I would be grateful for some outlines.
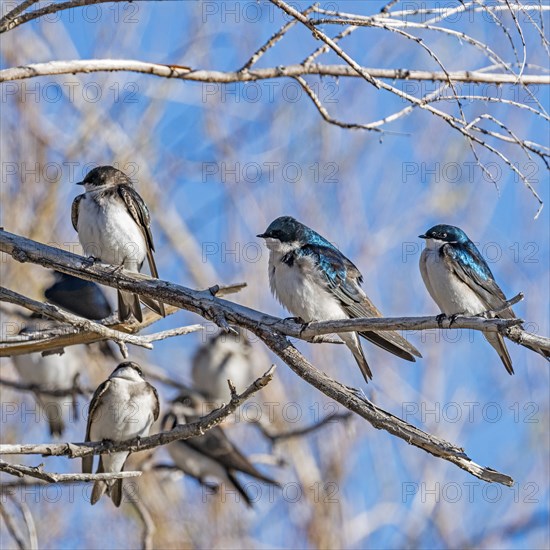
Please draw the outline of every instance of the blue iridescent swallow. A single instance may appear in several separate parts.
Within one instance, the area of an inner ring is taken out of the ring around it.
[[[418,238],[426,239],[426,247],[420,257],[420,271],[427,290],[445,316],[461,314],[474,316],[487,311],[501,310],[506,304],[506,296],[495,281],[492,273],[484,259],[474,244],[460,228],[450,225],[441,224],[433,227]],[[514,371],[511,359],[501,334],[496,332],[483,334],[497,352],[508,373],[512,375]],[[512,309],[507,307],[497,315],[498,318],[511,319],[516,317]]]
[[[332,244],[312,229],[289,216],[282,216],[273,221],[264,233],[257,236],[264,239],[270,252],[269,263],[269,279],[272,292],[286,309],[305,322],[332,320],[363,317],[381,317],[382,315],[360,287],[363,278],[357,267]],[[421,357],[420,352],[406,340],[397,333],[392,331],[372,332],[365,331],[359,334],[380,347],[406,360],[415,361],[415,357]],[[339,336],[351,351],[366,381],[373,377],[356,332],[339,333]]]

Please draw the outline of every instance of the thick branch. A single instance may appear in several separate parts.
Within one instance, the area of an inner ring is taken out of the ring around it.
[[[382,429],[431,454],[454,464],[478,478],[488,482],[495,482],[510,486],[514,483],[512,478],[495,470],[478,465],[469,458],[463,449],[411,425],[390,413],[379,408],[367,399],[360,397],[352,392],[346,387],[314,368],[283,336],[266,331],[257,330],[256,333],[294,372],[328,396],[365,419],[375,428]]]
[[[0,300],[24,307],[34,312],[64,323],[68,323],[78,329],[90,332],[97,334],[105,339],[110,339],[116,342],[122,342],[132,344],[149,349],[153,348],[152,344],[147,340],[141,337],[123,333],[109,328],[97,322],[86,319],[66,311],[54,305],[49,304],[45,304],[29,298],[3,287],[0,287]]]
[[[96,343],[105,339],[96,332],[79,330],[70,325],[62,325],[31,333],[27,335],[10,335],[4,341],[0,342],[0,356],[12,356],[38,352],[49,352],[72,345]],[[116,315],[101,321],[101,325],[115,329],[119,331],[130,333],[136,333],[150,325],[159,319],[158,315],[147,309],[144,313],[144,321],[140,324],[132,324],[120,323]],[[143,341],[148,343],[180,335],[192,333],[204,329],[202,325],[197,324],[184,327],[179,327],[140,337]],[[246,282],[214,287],[208,290],[216,296],[221,296],[236,293],[246,286]],[[181,308],[166,305],[165,309],[168,316]]]
[[[363,318],[334,321],[316,322],[304,325],[288,320],[283,320],[235,303],[215,297],[211,290],[197,291],[166,281],[153,279],[142,274],[137,274],[96,263],[92,264],[81,256],[55,248],[0,230],[0,251],[8,253],[17,261],[24,262],[28,261],[105,285],[145,295],[171,305],[191,311],[220,325],[222,318],[224,322],[236,324],[253,332],[260,325],[271,331],[277,331],[283,335],[308,341],[314,341],[318,336],[335,332],[401,330],[421,330],[443,328],[450,328],[449,321],[440,323],[436,317],[380,318]],[[451,327],[492,332],[499,330],[502,332],[522,321],[517,319],[486,319],[479,317],[464,318],[458,317]],[[538,347],[550,351],[550,339],[538,336],[542,341]],[[0,356],[6,355],[4,348],[0,347]],[[528,334],[518,329],[520,334]],[[66,345],[77,342],[68,341]]]
[[[82,60],[53,61],[44,63],[37,63],[0,70],[0,82],[14,81],[41,76],[99,72],[127,71],[148,74],[161,77],[202,82],[226,84],[236,82],[247,82],[284,77],[294,77],[308,75],[343,77],[361,77],[354,68],[347,65],[299,64],[278,67],[227,72],[208,70],[192,70],[178,66],[123,59],[90,59]],[[491,73],[472,71],[462,71],[448,72],[401,69],[361,68],[364,72],[375,78],[393,80],[440,81],[447,83],[450,79],[456,82],[491,83],[496,84],[529,85],[533,84],[550,85],[550,75],[545,74],[516,76],[511,74]]]

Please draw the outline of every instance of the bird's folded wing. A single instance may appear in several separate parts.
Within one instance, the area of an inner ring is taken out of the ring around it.
[[[118,190],[119,196],[125,203],[127,210],[140,228],[146,241],[146,250],[151,276],[158,279],[158,270],[153,256],[154,246],[153,238],[150,225],[151,221],[149,212],[145,203],[141,197],[133,187],[126,185],[119,185]],[[144,296],[139,297],[143,303],[158,314],[164,317],[166,312],[164,306],[161,302]]]
[[[106,380],[99,386],[94,393],[89,407],[86,432],[85,441],[89,441],[92,421],[98,406],[99,406],[102,395],[107,391],[110,385],[110,380]],[[82,473],[92,473],[93,461],[93,455],[89,455],[82,458]]]
[[[261,473],[235,446],[229,439],[221,427],[217,426],[209,430],[202,436],[195,438],[184,440],[189,446],[208,457],[220,463],[228,470],[236,470],[263,480],[267,482],[276,484],[276,482]]]
[[[444,245],[441,250],[441,257],[448,269],[453,273],[464,283],[474,291],[485,304],[488,310],[497,310],[503,307],[506,302],[506,297],[494,279],[490,270],[482,256],[476,251],[464,248],[456,249],[449,245]],[[507,318],[515,318],[515,314],[510,307],[498,314],[498,317]]]
[[[125,185],[120,185],[118,188],[119,195],[124,202],[128,211],[136,223],[142,231],[147,245],[147,255],[151,270],[151,274],[154,278],[158,278],[158,272],[152,254],[154,250],[154,243],[150,225],[151,223],[149,211],[145,203],[139,194],[132,187]]]
[[[71,208],[71,219],[74,230],[78,232],[78,227],[79,205],[80,201],[84,198],[84,194],[81,194],[76,197],[73,202]]]
[[[152,391],[153,396],[154,400],[153,417],[155,422],[158,419],[160,411],[160,403],[159,399],[158,392],[154,386],[148,383],[147,382],[147,386],[150,391]]]
[[[351,318],[364,317],[382,317],[381,313],[374,305],[361,289],[362,276],[357,267],[337,250],[329,249],[319,249],[317,253],[319,257],[319,263],[325,273],[327,281],[327,287],[340,302]],[[359,334],[380,347],[406,360],[415,361],[414,356],[422,357],[419,351],[395,331],[372,332],[366,331]]]

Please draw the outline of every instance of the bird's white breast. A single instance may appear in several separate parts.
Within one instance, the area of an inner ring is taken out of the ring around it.
[[[80,241],[83,247],[85,255],[93,256],[106,263],[117,265],[122,265],[132,271],[138,271],[146,256],[146,244],[144,236],[140,228],[128,212],[126,206],[118,196],[110,196],[106,197],[99,194],[87,193],[80,202],[77,228]]]
[[[465,314],[474,315],[485,311],[487,308],[474,291],[449,270],[443,260],[439,255],[439,248],[431,247],[426,247],[422,253],[420,260],[422,277],[431,296],[443,313],[447,315],[460,314]]]
[[[139,436],[146,436],[154,421],[153,410],[155,405],[153,397],[144,382],[136,383],[117,378],[112,378],[108,390],[101,396],[99,405],[94,412],[90,432],[91,439],[95,441],[106,439],[118,441]]]
[[[281,261],[283,255],[272,250],[270,254],[269,267],[269,277],[271,290],[284,307],[292,313],[307,322],[318,320],[343,319],[347,317],[338,300],[324,288],[326,284],[312,258],[307,256],[295,260],[291,266]]]

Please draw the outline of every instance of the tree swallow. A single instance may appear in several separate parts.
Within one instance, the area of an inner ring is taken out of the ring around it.
[[[332,244],[316,232],[288,215],[272,221],[265,233],[256,236],[264,239],[270,252],[269,263],[269,279],[272,292],[285,308],[305,322],[333,320],[363,317],[381,317],[382,315],[360,287],[363,278],[357,267]],[[415,357],[421,357],[420,352],[396,332],[391,331],[377,332],[364,331],[359,334],[380,347],[406,360],[415,361]],[[373,377],[356,332],[338,333],[338,335],[351,351],[366,381]]]
[[[185,473],[197,479],[201,484],[206,485],[207,479],[215,479],[238,491],[248,506],[252,506],[251,499],[235,475],[236,472],[241,472],[271,485],[279,486],[278,482],[262,474],[238,449],[229,439],[221,426],[216,426],[206,431],[204,435],[176,441],[169,443],[166,447],[175,465]],[[184,424],[196,421],[210,410],[198,392],[188,390],[173,401],[170,412],[166,414],[162,422],[163,430],[171,429],[180,424]]]
[[[86,192],[76,197],[73,201],[71,215],[73,226],[77,232],[85,253],[97,258],[106,263],[123,266],[127,270],[138,273],[147,257],[152,277],[158,278],[158,273],[153,256],[154,247],[150,224],[150,216],[147,206],[135,189],[130,179],[127,175],[111,166],[101,166],[91,170],[79,185],[84,185]],[[140,298],[143,303],[161,316],[165,315],[164,305],[155,300],[125,291],[118,290],[118,308],[120,321],[126,321],[132,313],[138,321],[142,321]]]
[[[498,310],[506,304],[506,297],[495,281],[492,273],[476,246],[460,228],[454,226],[441,224],[433,227],[418,238],[426,239],[426,247],[420,256],[420,270],[426,289],[446,317],[459,314],[474,316],[489,310]],[[484,336],[497,352],[509,374],[514,374],[511,359],[501,334],[496,332],[484,333]],[[511,319],[516,317],[511,308],[507,308],[497,314],[496,318]]]
[[[99,285],[92,282],[75,277],[75,276],[55,271],[55,283],[45,290],[45,296],[48,301],[77,315],[92,320],[100,320],[110,316],[112,313],[112,309],[105,295]]]
[[[86,441],[100,441],[104,440],[119,441],[148,436],[150,428],[159,416],[159,401],[156,389],[143,378],[142,372],[138,364],[130,361],[119,364],[107,380],[98,387],[94,394],[89,407],[86,435]],[[95,504],[106,490],[116,507],[120,506],[122,497],[122,478],[112,481],[96,481],[92,490],[91,505]],[[121,472],[130,452],[117,452],[100,456],[97,473],[116,473]],[[82,473],[91,473],[93,466],[93,456],[87,456],[82,459]]]
[[[12,356],[12,360],[21,379],[24,383],[48,390],[70,390],[73,386],[76,376],[81,372],[83,359],[83,355],[78,347],[71,346],[64,349],[62,354],[53,354],[45,356],[38,352],[29,354]],[[37,391],[35,395],[36,401],[48,420],[51,436],[62,437],[65,427],[65,419],[70,412],[73,404],[73,400],[70,394],[63,396],[52,396]],[[55,322],[38,317],[34,318],[31,317],[20,332],[22,334],[43,330],[56,325]]]
[[[192,360],[192,378],[194,388],[204,396],[206,400],[217,408],[224,403],[228,403],[231,397],[227,380],[231,380],[239,393],[243,391],[254,381],[253,363],[254,359],[254,350],[244,331],[237,329],[238,334],[221,332],[209,340],[197,350]]]
[[[54,271],[55,281],[50,287],[45,290],[45,297],[49,302],[77,315],[92,320],[100,320],[109,317],[113,312],[110,304],[100,286],[90,281],[84,280],[65,273]],[[98,343],[100,351],[109,359],[117,359],[117,356],[109,341],[106,340]]]

